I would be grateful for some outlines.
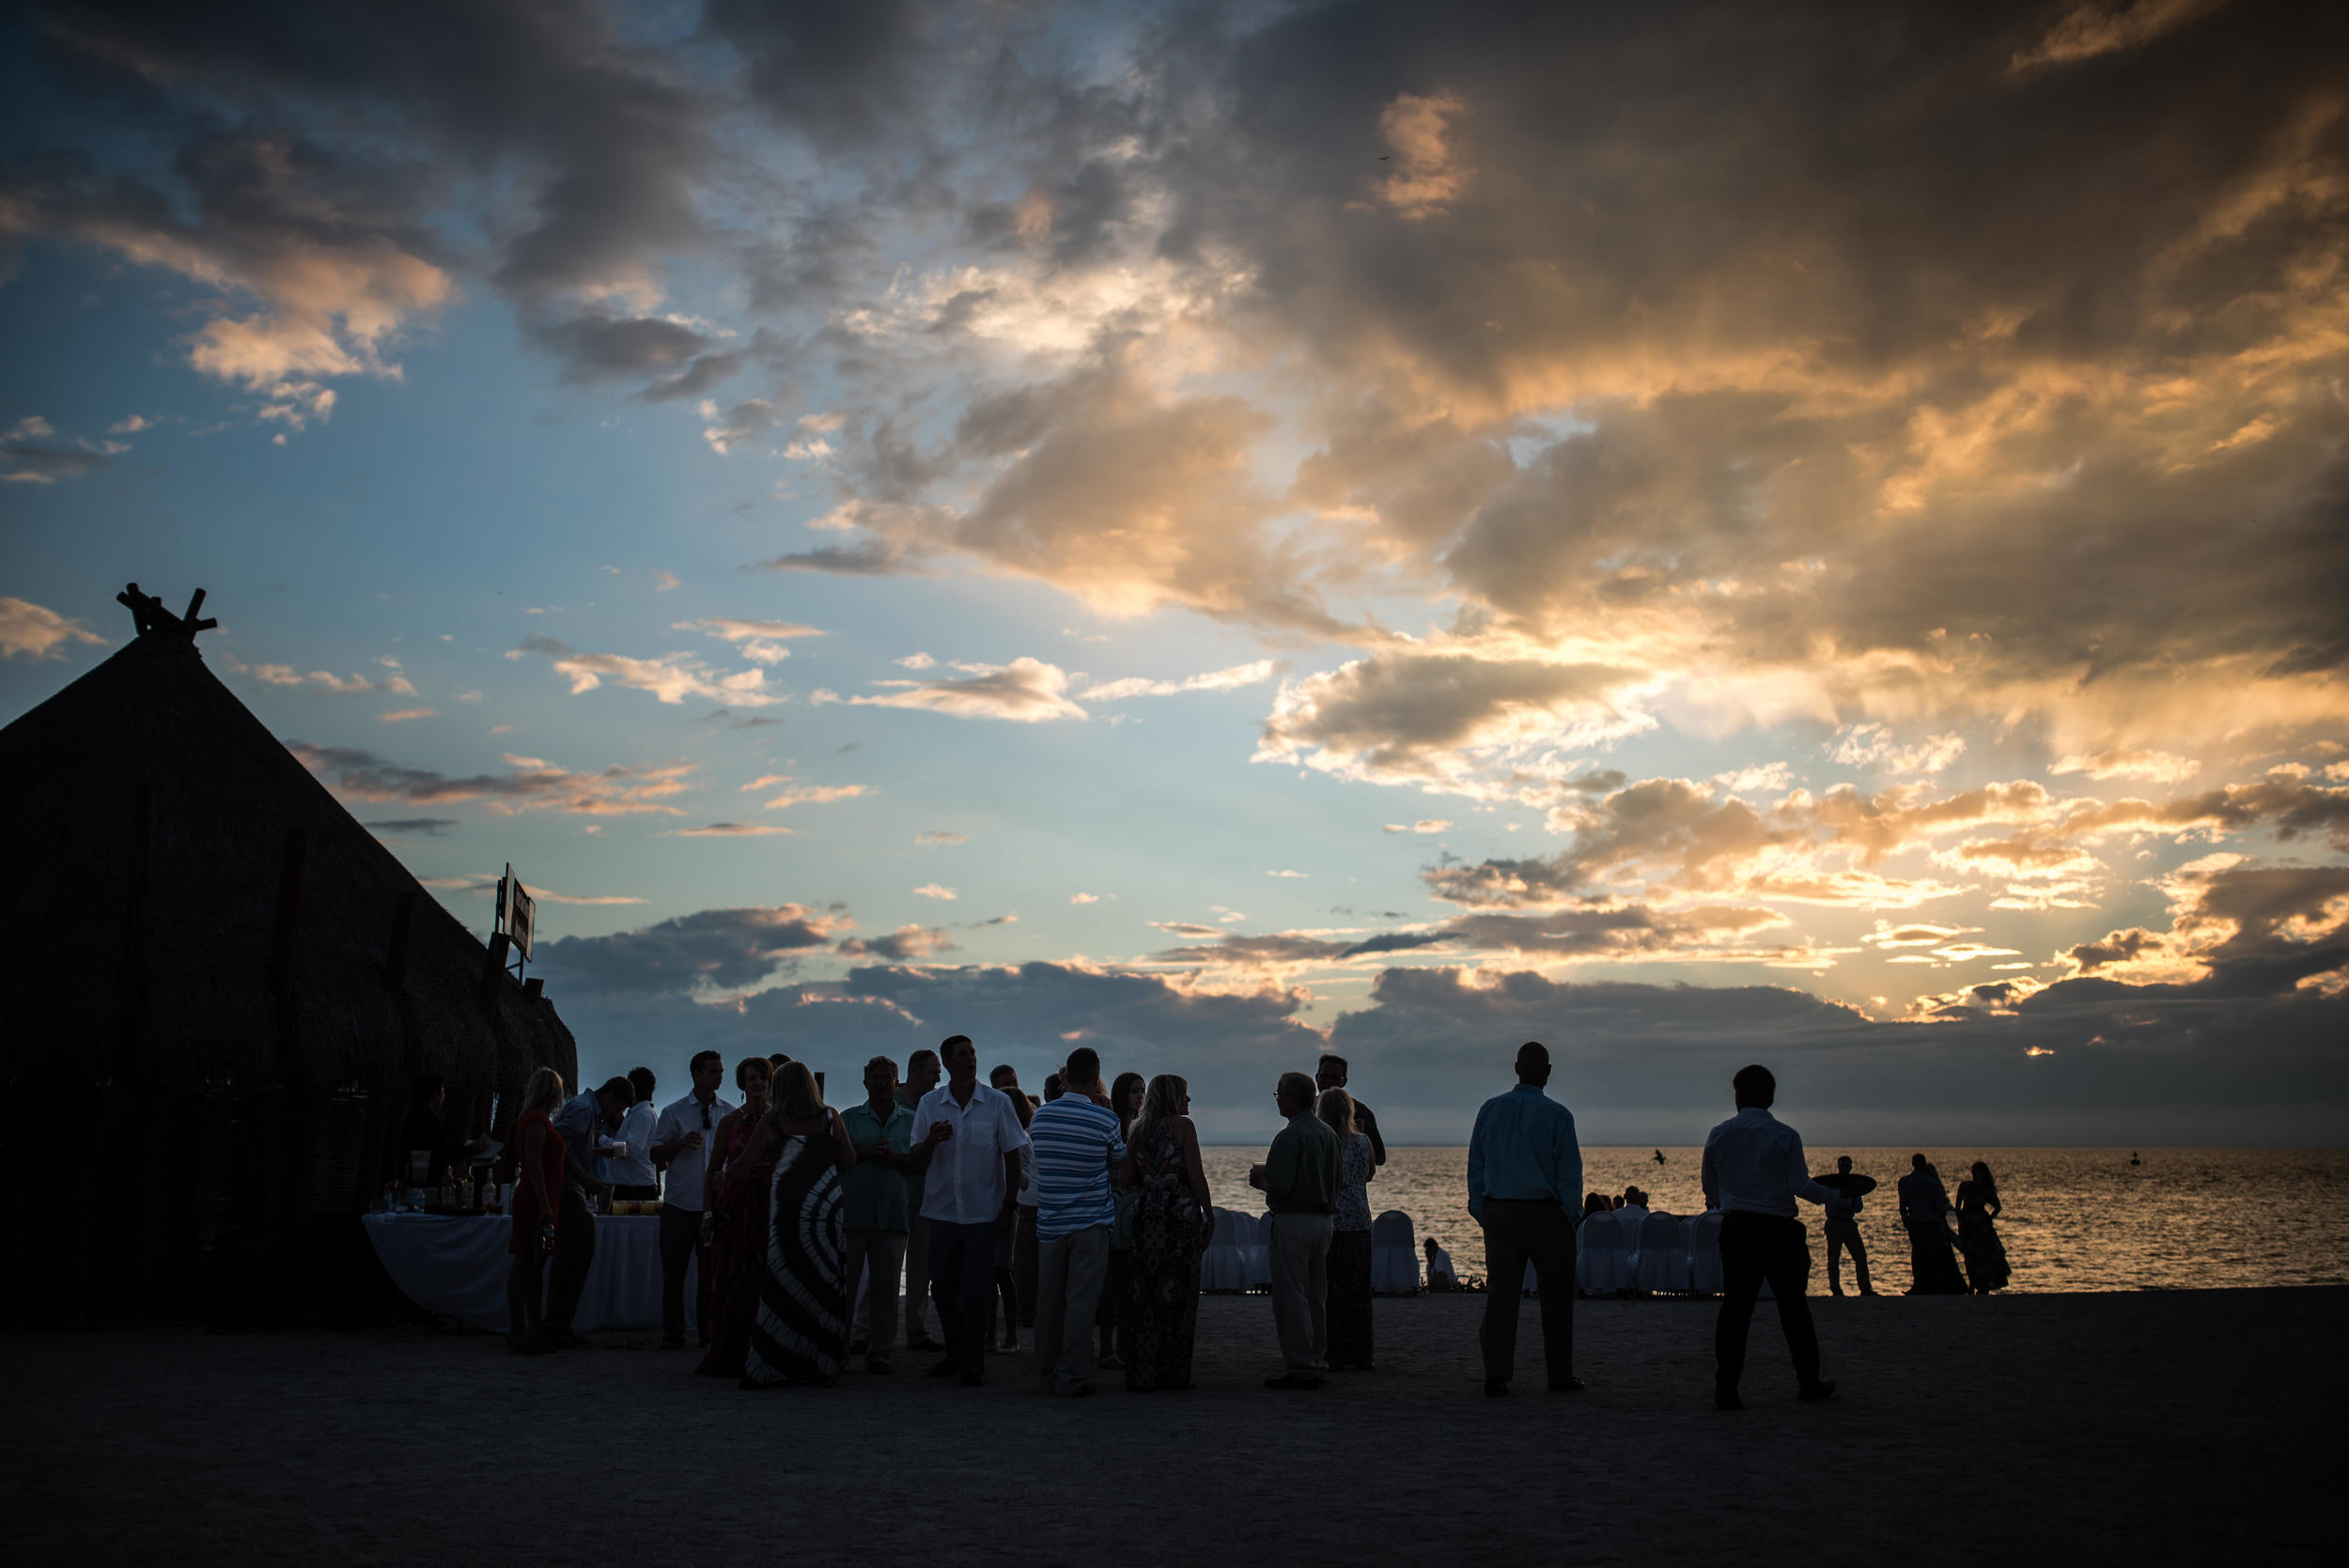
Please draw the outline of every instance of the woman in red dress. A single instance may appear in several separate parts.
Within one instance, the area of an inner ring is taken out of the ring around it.
[[[705,1191],[706,1223],[710,1225],[710,1345],[696,1369],[698,1373],[739,1378],[743,1373],[758,1307],[760,1262],[767,1245],[774,1148],[754,1170],[741,1159],[770,1108],[772,1068],[764,1058],[745,1057],[735,1074],[744,1104],[723,1119],[714,1133]]]
[[[552,1250],[567,1142],[552,1125],[550,1114],[563,1103],[566,1089],[561,1075],[550,1067],[540,1067],[529,1080],[515,1128],[517,1176],[509,1252],[513,1257],[507,1283],[509,1351],[519,1354],[538,1354],[552,1348],[544,1342],[541,1319],[545,1264]]]

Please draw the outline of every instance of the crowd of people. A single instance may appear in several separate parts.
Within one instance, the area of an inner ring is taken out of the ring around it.
[[[754,1389],[834,1384],[849,1364],[890,1374],[899,1349],[934,1356],[925,1374],[972,1387],[987,1382],[989,1352],[1014,1352],[1031,1328],[1034,1378],[1047,1394],[1095,1395],[1097,1373],[1119,1372],[1133,1392],[1191,1388],[1201,1260],[1216,1213],[1184,1078],[1123,1073],[1105,1085],[1098,1053],[1080,1046],[1033,1096],[1007,1064],[980,1079],[975,1044],[960,1033],[898,1065],[881,1055],[865,1063],[861,1101],[836,1111],[809,1066],[783,1056],[742,1059],[728,1078],[714,1050],[692,1058],[690,1094],[656,1110],[647,1069],[570,1094],[552,1068],[533,1075],[513,1127],[508,1347],[530,1356],[586,1344],[572,1322],[594,1255],[597,1200],[659,1197],[663,1348],[686,1348],[686,1280],[697,1274],[698,1371]],[[1282,1127],[1247,1181],[1262,1197],[1279,1370],[1264,1382],[1281,1390],[1318,1389],[1330,1373],[1375,1369],[1369,1184],[1388,1157],[1375,1113],[1349,1094],[1346,1061],[1328,1054],[1314,1074],[1283,1072],[1273,1087]],[[1573,1113],[1548,1094],[1549,1053],[1531,1041],[1517,1053],[1517,1087],[1481,1107],[1469,1147],[1467,1208],[1483,1229],[1491,1280],[1479,1335],[1487,1394],[1511,1391],[1524,1277],[1535,1280],[1548,1388],[1580,1390],[1572,1355],[1577,1227],[1599,1214],[1646,1219],[1647,1194],[1585,1192]],[[1736,1409],[1749,1324],[1765,1281],[1772,1287],[1802,1399],[1830,1396],[1806,1297],[1810,1257],[1797,1200],[1826,1207],[1830,1290],[1842,1296],[1840,1253],[1851,1251],[1860,1294],[1874,1295],[1856,1217],[1875,1182],[1841,1158],[1836,1172],[1812,1176],[1797,1132],[1770,1115],[1775,1081],[1757,1064],[1733,1080],[1736,1114],[1707,1136],[1700,1172],[1708,1210],[1720,1211],[1723,1296],[1716,1329],[1717,1403]],[[1992,1173],[1978,1161],[1952,1202],[1921,1154],[1898,1187],[1917,1276],[1911,1294],[2000,1288],[2007,1280]],[[1426,1239],[1428,1289],[1462,1289],[1448,1253]]]

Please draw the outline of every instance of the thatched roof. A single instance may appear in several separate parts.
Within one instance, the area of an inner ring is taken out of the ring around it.
[[[278,1155],[264,1160],[281,1192],[269,1221],[357,1206],[381,1176],[385,1119],[400,1112],[413,1074],[437,1071],[449,1079],[449,1122],[481,1129],[494,1092],[510,1107],[529,1071],[543,1063],[575,1078],[575,1043],[550,1005],[501,975],[485,995],[486,951],[210,671],[185,625],[142,613],[143,632],[101,665],[0,732],[0,1070],[17,1099],[61,1090],[214,1096],[265,1089],[280,1096]],[[396,988],[387,970],[402,894],[414,900],[405,974]],[[289,861],[303,859],[297,921],[285,932]],[[330,1132],[304,1131],[330,1101],[341,1122]],[[319,1148],[359,1141],[368,1153],[346,1147],[325,1169]]]

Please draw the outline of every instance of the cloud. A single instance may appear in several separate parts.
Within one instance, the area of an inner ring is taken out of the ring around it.
[[[2196,760],[2159,751],[2110,749],[2090,755],[2070,755],[2054,762],[2049,770],[2056,775],[2083,773],[2092,780],[2101,781],[2115,778],[2137,778],[2157,783],[2177,783],[2192,776],[2201,767]]]
[[[696,828],[675,831],[663,836],[709,837],[769,836],[792,833],[796,830],[780,826],[718,822]]]
[[[10,470],[0,475],[0,482],[43,486],[87,476],[107,467],[114,458],[132,450],[121,442],[60,437],[49,421],[38,415],[27,415],[0,435],[0,466]],[[5,235],[5,225],[0,223],[0,235]]]
[[[1068,675],[1061,667],[1022,656],[1005,666],[966,665],[958,667],[978,672],[962,679],[880,682],[900,689],[879,695],[859,695],[845,699],[853,705],[921,709],[966,719],[996,719],[1022,723],[1087,718],[1084,708],[1067,698]]]
[[[1269,877],[1291,879],[1300,879],[1309,877],[1310,873],[1290,869],[1278,869],[1276,870],[1267,870],[1265,874]]]
[[[1856,768],[1870,768],[1900,774],[1936,774],[1947,768],[1966,749],[1966,741],[1954,733],[1931,736],[1906,746],[1895,743],[1889,728],[1881,723],[1864,723],[1841,730],[1834,739],[1821,748],[1830,759]]]
[[[1101,901],[1099,895],[1084,892],[1078,892],[1069,895],[1068,903],[1073,906],[1090,905]]]
[[[845,547],[827,546],[773,556],[756,564],[754,569],[784,571],[808,571],[852,576],[895,575],[911,569],[900,551],[883,541],[867,540]]]
[[[682,815],[669,800],[684,791],[694,764],[679,763],[643,768],[615,765],[595,773],[572,772],[534,758],[506,756],[510,772],[457,777],[395,764],[371,752],[356,748],[322,747],[293,739],[287,749],[345,798],[368,801],[400,800],[418,805],[453,804],[476,799],[502,812],[546,808],[579,815]]]
[[[502,878],[490,873],[462,876],[421,878],[421,885],[430,890],[485,896],[494,894]],[[569,906],[605,907],[640,905],[646,901],[640,897],[621,895],[570,895],[532,884],[527,888],[533,899],[541,903]]]
[[[858,798],[870,793],[869,786],[862,784],[832,785],[795,785],[765,802],[762,809],[780,810],[805,803],[822,803]]]
[[[936,882],[922,885],[912,890],[917,895],[945,901],[955,901],[958,896],[955,889]]]
[[[88,629],[80,623],[38,604],[16,598],[0,596],[0,658],[23,657],[34,661],[65,657],[65,651],[73,644],[106,646],[109,640]]]
[[[712,618],[676,623],[672,630],[702,630],[710,636],[736,645],[743,656],[761,665],[770,665],[790,658],[789,640],[827,635],[821,629],[786,622]]]
[[[437,710],[429,707],[412,707],[380,712],[376,716],[378,722],[384,724],[396,724],[437,716]]]
[[[919,846],[958,846],[967,842],[967,837],[961,833],[944,831],[925,831],[916,834],[913,842]]]
[[[605,653],[579,653],[554,638],[533,634],[505,655],[509,660],[542,655],[551,658],[554,671],[570,678],[572,694],[577,695],[598,689],[607,677],[627,688],[651,692],[662,704],[677,705],[690,696],[754,708],[788,700],[783,694],[766,691],[763,668],[723,674],[691,654],[675,653],[649,660]]]
[[[1514,768],[1544,756],[1598,746],[1653,727],[1655,721],[1628,705],[1644,679],[1637,672],[1615,666],[1412,651],[1351,661],[1330,672],[1283,683],[1261,735],[1254,760],[1301,766],[1352,780],[1479,793],[1489,771]]]
[[[1452,145],[1450,124],[1466,111],[1462,101],[1449,93],[1427,96],[1400,94],[1379,116],[1378,130],[1394,151],[1395,168],[1377,184],[1376,197],[1406,220],[1416,221],[1438,215],[1466,189],[1472,172],[1461,165]]]
[[[368,822],[362,824],[371,831],[435,837],[443,836],[447,830],[461,825],[458,819],[436,817],[415,817]]]
[[[869,939],[857,938],[843,939],[835,950],[844,956],[865,957],[886,963],[906,963],[922,962],[940,951],[952,951],[955,946],[943,929],[909,924],[885,936]]]
[[[1411,832],[1421,834],[1435,834],[1449,831],[1455,826],[1451,820],[1437,818],[1421,818],[1409,824],[1384,824],[1383,831],[1390,833]]]
[[[775,906],[702,910],[636,930],[599,937],[568,937],[542,945],[536,960],[553,983],[586,992],[689,993],[740,990],[770,978],[800,955],[826,949],[850,923],[837,911],[821,911],[797,903]]]
[[[674,573],[664,569],[654,572],[654,585],[656,593],[665,593],[674,591],[680,586],[680,581]]]
[[[1278,667],[1275,660],[1266,660],[1200,675],[1176,681],[1129,677],[1090,687],[1080,694],[1081,700],[1087,703],[1118,701],[1137,696],[1169,695],[1188,691],[1234,690],[1270,679]]]

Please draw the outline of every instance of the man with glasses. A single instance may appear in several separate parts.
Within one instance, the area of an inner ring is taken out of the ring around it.
[[[660,1218],[659,1243],[663,1273],[663,1349],[683,1348],[684,1281],[689,1263],[699,1262],[695,1321],[701,1345],[708,1344],[709,1261],[702,1238],[702,1215],[709,1143],[717,1124],[737,1108],[717,1093],[724,1079],[722,1056],[714,1050],[703,1050],[690,1061],[692,1093],[663,1109],[655,1126],[652,1159],[666,1174],[665,1195]]]

